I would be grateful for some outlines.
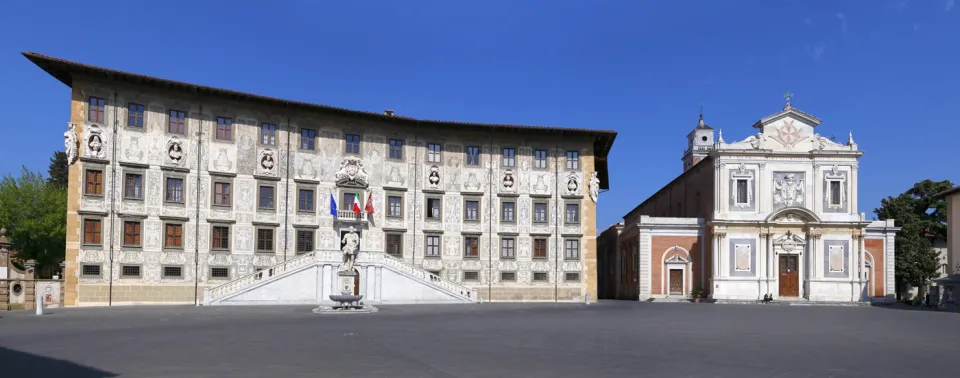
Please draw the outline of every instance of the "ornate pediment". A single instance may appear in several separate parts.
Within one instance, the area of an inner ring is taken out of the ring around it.
[[[773,244],[780,247],[783,251],[788,252],[792,252],[802,248],[807,244],[804,238],[797,235],[790,231],[788,232],[773,240]]]
[[[767,218],[767,222],[773,223],[786,224],[820,223],[819,217],[808,209],[800,207],[791,207],[783,209],[772,214]]]
[[[685,259],[685,258],[678,254],[672,256],[665,261],[667,263],[689,263],[689,260]]]
[[[338,186],[342,186],[344,185],[351,186],[368,187],[368,175],[364,168],[361,158],[354,156],[347,156],[343,160],[339,169],[335,175],[335,179]]]

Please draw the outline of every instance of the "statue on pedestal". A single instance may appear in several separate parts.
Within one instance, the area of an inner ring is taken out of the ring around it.
[[[342,241],[343,245],[342,249],[343,255],[343,261],[338,272],[352,272],[354,263],[358,252],[360,239],[353,226],[351,226],[348,232],[342,236]]]

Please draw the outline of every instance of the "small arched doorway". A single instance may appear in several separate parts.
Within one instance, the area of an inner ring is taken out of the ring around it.
[[[353,269],[354,277],[354,286],[353,295],[359,295],[360,289],[359,291],[360,285],[360,275],[359,271],[355,268]]]

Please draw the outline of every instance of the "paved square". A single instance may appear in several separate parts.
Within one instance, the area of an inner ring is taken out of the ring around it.
[[[508,304],[384,306],[376,314],[350,315],[319,315],[311,312],[312,307],[133,307],[52,309],[53,314],[40,317],[24,312],[0,313],[0,362],[10,377],[269,377],[651,377],[914,377],[955,375],[960,367],[960,314],[874,307],[804,307],[771,305],[665,304],[607,301],[587,306],[580,304]]]

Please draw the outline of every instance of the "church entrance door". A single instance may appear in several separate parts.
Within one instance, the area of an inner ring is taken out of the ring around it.
[[[683,271],[678,269],[670,269],[669,272],[669,295],[683,295]]]
[[[798,267],[799,255],[779,255],[779,295],[782,297],[799,297],[799,280]]]

